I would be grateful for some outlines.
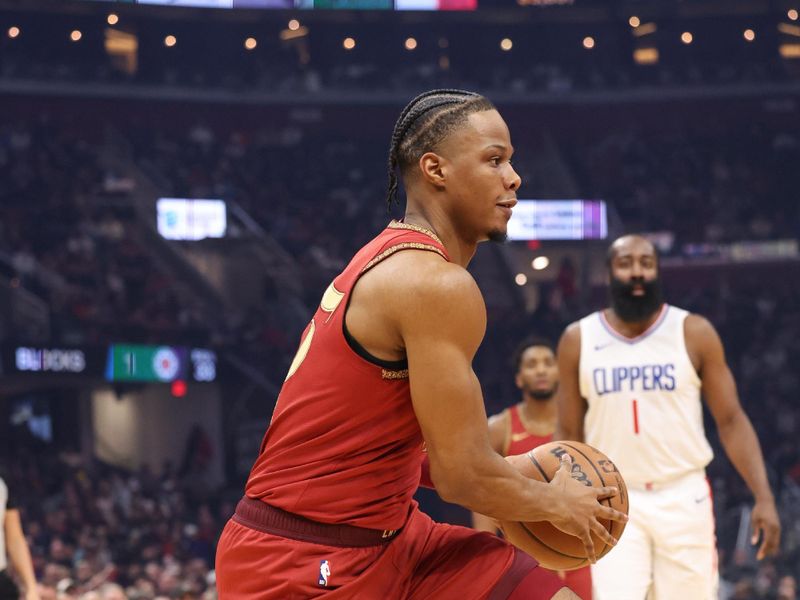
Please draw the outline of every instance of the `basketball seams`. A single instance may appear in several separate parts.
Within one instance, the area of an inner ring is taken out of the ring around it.
[[[564,442],[560,442],[561,444],[574,450],[585,458],[596,472],[602,485],[606,487],[606,483],[602,475],[595,465],[593,460],[590,459],[586,454],[576,447]],[[614,522],[609,519],[606,529],[609,533],[612,533],[614,526]],[[609,552],[613,546],[606,544],[606,549],[597,557],[600,558]],[[599,502],[604,503],[608,506],[613,508],[611,503],[611,499],[607,498]]]
[[[571,555],[563,552],[552,547],[544,542],[534,533],[528,528],[526,523],[522,522],[517,522],[529,537],[555,554],[556,554],[565,558],[569,558],[583,561],[577,566],[582,566],[582,564],[588,560],[584,557]],[[563,570],[563,566],[558,568]]]
[[[579,454],[584,457],[596,472],[600,480],[601,483],[605,488],[606,484],[600,472],[595,465],[592,459],[587,456],[586,454],[576,447],[562,441],[557,442],[562,445],[572,449]]]
[[[528,457],[540,473],[546,483],[550,483],[551,480],[548,477],[546,473],[540,464],[536,459],[533,453],[533,451],[529,451],[527,454]]]
[[[548,528],[542,530],[537,522],[507,522],[508,529],[507,536],[510,542],[515,536],[518,541],[512,542],[534,556],[541,554],[544,561],[537,559],[545,567],[548,562],[553,566],[547,568],[573,570],[589,563],[581,549],[567,539],[577,537]],[[548,472],[556,473],[560,465],[551,463],[553,455],[559,460],[564,452],[569,452],[573,458],[573,464],[577,466],[574,475],[580,475],[581,482],[591,485],[597,480],[599,486],[616,485],[606,481],[603,470],[594,462],[602,458],[609,460],[601,452],[589,446],[584,449],[581,443],[567,443],[559,441],[540,446],[525,454],[535,469],[526,468],[521,455],[517,456],[512,462],[523,474],[543,482],[553,482]],[[604,557],[614,547],[600,539],[592,532],[593,541],[598,548],[597,559]],[[615,537],[619,538],[624,528],[624,524],[617,528],[617,523],[609,519],[599,518],[600,522],[609,533],[619,530]],[[617,470],[605,473],[615,479],[617,486],[623,491],[625,484]],[[616,503],[613,497],[598,501],[604,506],[615,507]],[[591,471],[582,463],[581,459],[589,463],[597,476],[596,480],[591,479]],[[627,510],[626,501],[619,508]],[[562,540],[557,534],[568,536]],[[541,452],[542,460],[537,459]],[[550,541],[557,545],[551,547]],[[578,474],[578,466],[582,469]]]

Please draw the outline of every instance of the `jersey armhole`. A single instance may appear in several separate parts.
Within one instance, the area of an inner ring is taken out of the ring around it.
[[[680,335],[679,337],[681,341],[683,353],[686,359],[689,368],[695,380],[695,383],[700,387],[702,387],[702,379],[693,362],[690,354],[688,350],[686,335],[686,321],[691,314],[687,310],[680,321]]]
[[[342,318],[342,333],[349,347],[361,358],[370,363],[385,369],[398,371],[408,369],[408,359],[392,361],[379,358],[373,355],[362,346],[347,328],[346,320],[350,302],[355,288],[361,278],[371,269],[397,252],[405,250],[420,250],[434,252],[447,261],[447,257],[441,249],[434,245],[415,242],[403,242],[390,246],[382,251],[372,259],[363,267],[350,287]]]

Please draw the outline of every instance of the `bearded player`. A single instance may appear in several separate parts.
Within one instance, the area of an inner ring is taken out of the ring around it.
[[[616,493],[615,488],[589,488],[570,478],[567,459],[549,485],[525,478],[491,448],[480,386],[470,365],[487,325],[483,298],[466,267],[481,240],[503,239],[521,181],[510,162],[513,150],[507,126],[493,105],[477,93],[438,89],[415,98],[402,112],[394,129],[389,156],[389,202],[396,194],[398,168],[405,184],[407,203],[404,222],[394,222],[359,251],[324,293],[288,373],[242,500],[222,533],[216,556],[217,582],[221,599],[423,599],[452,600],[576,598],[558,578],[538,567],[534,560],[493,535],[432,522],[411,499],[419,483],[424,443],[427,447],[432,481],[441,497],[496,518],[523,521],[547,520],[582,539],[589,557],[595,558],[590,531],[615,544],[598,518],[627,519],[624,515],[600,504],[599,499]]]
[[[515,384],[522,394],[521,401],[488,419],[490,441],[494,450],[504,456],[526,453],[538,446],[552,441],[557,421],[557,409],[555,397],[558,386],[558,371],[554,345],[544,338],[532,337],[523,341],[514,353]],[[561,578],[583,600],[592,600],[591,570],[588,566],[572,571],[558,573]],[[473,512],[473,525],[475,529],[494,533],[497,529],[493,519]]]
[[[611,306],[570,325],[560,340],[558,356],[561,379],[559,398],[559,438],[584,441],[612,457],[629,487],[631,520],[617,549],[591,568],[597,600],[643,600],[646,596],[658,600],[709,600],[717,597],[717,564],[712,499],[704,469],[713,456],[704,432],[701,396],[705,401],[716,423],[723,448],[756,499],[752,513],[753,543],[760,537],[759,558],[777,553],[780,539],[780,525],[757,437],[739,402],[736,387],[715,328],[706,319],[663,302],[658,257],[654,246],[643,237],[634,235],[617,238],[608,251]]]

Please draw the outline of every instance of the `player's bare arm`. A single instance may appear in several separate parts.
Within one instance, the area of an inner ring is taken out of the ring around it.
[[[591,548],[590,530],[609,543],[615,543],[597,518],[625,519],[624,515],[599,504],[598,499],[615,493],[614,488],[589,488],[574,482],[564,467],[549,485],[527,479],[505,461],[491,446],[480,385],[471,367],[471,362],[485,331],[486,311],[478,287],[467,271],[430,252],[405,251],[388,258],[364,276],[356,287],[348,313],[347,325],[351,332],[369,351],[382,358],[396,358],[397,346],[403,346],[408,360],[413,404],[427,445],[432,478],[440,497],[498,519],[530,521],[548,520],[561,529],[585,539]],[[385,327],[383,335],[373,334],[371,341],[378,346],[368,346],[366,306],[379,306],[380,315]]]
[[[690,315],[685,322],[685,337],[689,354],[702,380],[702,391],[707,404],[716,423],[721,441],[727,455],[754,495],[755,503],[752,514],[753,544],[763,535],[758,554],[759,559],[777,553],[780,543],[781,529],[773,495],[768,481],[760,444],[750,421],[740,404],[734,379],[725,359],[724,349],[718,334],[712,324],[706,319],[697,315]]]
[[[587,409],[587,403],[580,393],[579,374],[579,369],[581,345],[581,335],[579,322],[574,322],[566,329],[559,342],[557,355],[560,378],[559,388],[557,393],[558,419],[554,440],[569,440],[584,441],[584,420]]]
[[[510,433],[510,411],[504,411],[489,418],[488,424],[490,444],[493,450],[504,456],[506,454]],[[494,519],[485,515],[473,512],[472,517],[473,529],[495,533],[497,530],[497,525]]]
[[[22,580],[25,588],[25,600],[39,600],[38,589],[30,552],[22,528],[19,510],[15,509],[10,509],[6,511],[3,525],[6,542],[6,548],[10,561]]]

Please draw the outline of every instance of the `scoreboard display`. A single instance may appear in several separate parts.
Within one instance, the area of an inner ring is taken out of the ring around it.
[[[508,225],[508,239],[513,240],[581,240],[604,239],[608,236],[607,206],[604,200],[594,200],[569,199],[571,200],[520,200],[514,209]]]
[[[188,380],[204,382],[213,381],[216,377],[216,354],[209,350],[167,346],[115,344],[109,347],[105,378],[110,381],[155,382],[172,382],[178,380]]]
[[[64,347],[38,347],[6,344],[2,346],[2,372],[24,374],[79,375],[91,377],[101,377],[110,382],[168,383],[176,381],[212,382],[217,379],[217,355],[213,350],[202,348],[191,348],[178,346],[130,344],[114,344],[107,347],[99,346]]]
[[[409,10],[418,11],[422,10],[431,11],[472,11],[477,9],[477,0],[104,0],[110,2],[124,2],[128,4],[157,5],[185,7],[195,7],[225,9],[334,9],[347,10]]]

